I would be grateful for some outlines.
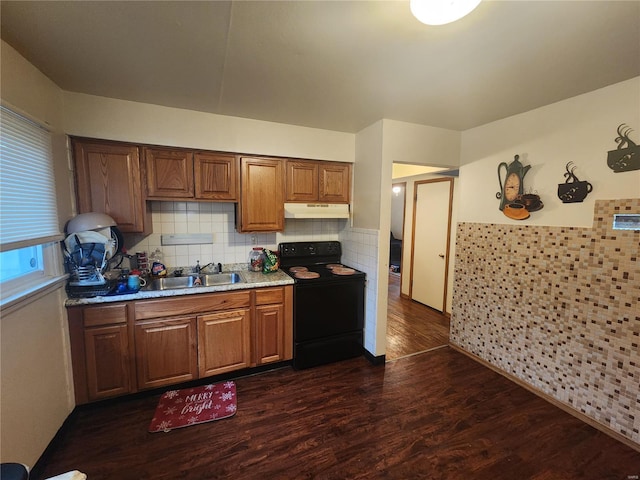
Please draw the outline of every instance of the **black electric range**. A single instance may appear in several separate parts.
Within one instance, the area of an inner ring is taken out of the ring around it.
[[[279,247],[281,268],[294,279],[294,350],[293,367],[299,369],[311,367],[358,356],[363,353],[364,308],[366,273],[340,263],[342,252],[340,241],[321,241],[319,242],[299,242],[281,243]]]

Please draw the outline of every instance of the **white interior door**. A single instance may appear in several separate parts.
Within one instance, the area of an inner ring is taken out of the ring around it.
[[[452,179],[446,179],[442,181],[434,181],[415,184],[414,229],[412,277],[411,290],[411,298],[439,311],[444,311],[448,258],[448,242],[450,227],[450,211]]]

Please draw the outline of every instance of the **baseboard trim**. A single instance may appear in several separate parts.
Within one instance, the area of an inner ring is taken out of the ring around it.
[[[452,343],[448,343],[451,348],[465,355],[529,391],[539,397],[605,434],[639,452],[640,452],[640,445],[616,431],[600,423],[588,416],[578,411],[573,407],[556,399],[548,394],[539,390],[515,376],[505,371],[476,355]]]
[[[365,349],[363,349],[365,358],[372,364],[375,366],[384,365],[386,362],[386,355],[375,356]]]

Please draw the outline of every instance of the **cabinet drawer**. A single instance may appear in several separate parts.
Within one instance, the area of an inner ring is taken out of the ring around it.
[[[117,304],[115,305],[108,305],[92,307],[88,307],[83,310],[83,323],[84,327],[91,327],[123,323],[127,322],[126,304]]]
[[[270,288],[260,289],[256,290],[256,305],[274,304],[278,303],[279,304],[284,302],[284,289],[280,287],[281,288]]]
[[[230,293],[221,293],[190,295],[180,298],[141,301],[136,303],[136,312],[135,316],[136,320],[155,318],[170,316],[204,313],[214,311],[246,307],[250,306],[250,292],[249,290]]]

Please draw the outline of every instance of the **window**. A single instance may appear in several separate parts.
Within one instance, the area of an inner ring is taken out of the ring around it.
[[[36,123],[0,105],[0,282],[2,303],[35,289],[51,281],[59,271],[59,247],[57,241],[61,239],[58,227],[50,132]]]

